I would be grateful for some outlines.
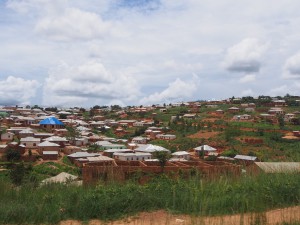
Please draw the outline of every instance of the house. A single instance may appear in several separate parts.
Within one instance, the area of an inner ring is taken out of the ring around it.
[[[287,122],[291,122],[292,119],[295,118],[295,114],[291,113],[288,113],[284,115],[284,121]]]
[[[203,154],[204,152],[204,155],[208,155],[210,153],[217,153],[217,149],[212,147],[208,145],[202,145],[200,146],[199,146],[195,148],[194,149],[195,153],[199,156]]]
[[[144,121],[137,121],[132,125],[135,127],[143,127],[145,123]]]
[[[113,155],[116,160],[125,161],[143,161],[149,159],[153,158],[152,157],[151,153],[140,152],[130,153],[123,153],[117,152],[113,154]]]
[[[88,143],[88,138],[86,137],[82,137],[80,138],[76,138],[72,140],[70,140],[70,144],[77,146],[86,146]]]
[[[94,143],[100,146],[98,147],[102,150],[113,149],[126,149],[126,146],[124,145],[118,144],[114,144],[108,141],[99,141]]]
[[[102,154],[95,153],[81,152],[77,152],[72,154],[71,154],[67,156],[70,160],[70,161],[74,163],[75,161],[76,160],[80,158],[84,158],[91,157],[99,156]]]
[[[54,136],[50,136],[52,137],[49,137],[43,140],[55,143],[61,145],[59,146],[63,148],[66,144],[68,144],[69,141],[64,137]]]
[[[246,111],[244,112],[252,113],[250,112],[255,112],[255,108],[249,107],[248,107],[244,109]]]
[[[5,153],[8,148],[8,145],[4,144],[6,145],[1,144],[0,147],[0,153]]]
[[[67,155],[74,154],[72,153],[80,152],[82,151],[80,147],[74,146],[66,146],[63,148],[63,152]]]
[[[42,151],[42,152],[41,156],[43,160],[58,160],[59,153],[57,152],[59,151]]]
[[[253,163],[257,160],[257,157],[255,156],[239,155],[236,155],[234,158],[235,160],[241,164],[249,165]]]
[[[82,167],[84,163],[85,164],[90,163],[97,164],[101,164],[105,163],[107,165],[108,162],[111,165],[113,165],[114,161],[114,159],[104,156],[100,155],[98,156],[94,156],[83,158],[76,159],[74,163],[79,167]]]
[[[184,113],[183,118],[194,119],[196,118],[196,114],[185,114]]]
[[[45,119],[40,122],[39,123],[40,127],[50,132],[51,132],[55,129],[60,129],[64,128],[64,124],[61,121],[54,117],[50,117]]]
[[[54,134],[50,133],[34,133],[34,137],[36,138],[40,138],[41,140],[44,139],[48,138],[49,137],[54,136]]]
[[[156,136],[162,133],[162,131],[160,130],[152,130],[150,133],[149,137],[151,138],[149,139],[155,139],[158,137]]]
[[[241,115],[235,115],[233,118],[233,120],[239,121],[243,121],[250,120],[251,119],[251,115],[245,114]]]
[[[171,152],[167,149],[163,147],[155,145],[149,144],[145,144],[147,145],[139,145],[135,150],[135,152],[144,152],[153,154],[154,153],[158,151],[161,151],[169,153]]]
[[[172,140],[176,139],[176,135],[168,134],[160,134],[156,135],[157,140],[158,139],[165,140]]]
[[[276,115],[280,115],[284,114],[284,111],[280,108],[270,108],[268,112],[270,114]]]
[[[266,120],[274,120],[275,119],[275,115],[273,114],[262,113],[261,115],[260,113],[260,118]]]
[[[279,107],[286,106],[287,105],[285,100],[274,100],[273,99],[272,104],[274,107]]]
[[[8,141],[12,141],[14,138],[14,133],[10,132],[4,132],[6,133],[2,133],[1,136],[1,141],[5,141],[4,142]]]
[[[132,140],[133,143],[140,144],[146,144],[147,142],[147,138],[145,137],[134,137]]]
[[[129,127],[133,127],[133,126],[136,121],[137,120],[122,120],[118,121],[119,125]]]
[[[170,155],[172,155],[172,159],[181,159],[190,160],[190,154],[188,152],[184,151],[177,151],[179,152],[175,152]]]
[[[52,151],[59,152],[60,150],[60,145],[58,144],[47,141],[45,141],[43,142],[38,144],[38,150],[41,155],[43,154],[43,151]]]
[[[224,111],[220,109],[219,109],[214,112],[219,115],[225,114],[224,113]]]
[[[240,111],[241,110],[237,107],[232,107],[228,109],[228,112],[232,113],[236,113]]]
[[[27,137],[25,138],[21,138],[20,140],[20,144],[25,146],[28,149],[37,148],[38,144],[40,143],[40,139],[38,138],[31,137]]]
[[[20,131],[21,133],[21,131],[29,128],[25,127],[9,127],[11,128],[7,129],[7,132],[10,132],[16,135],[18,135]]]
[[[103,151],[103,155],[109,157],[113,158],[114,154],[117,153],[134,153],[134,151],[130,149],[108,149]]]
[[[34,137],[34,132],[30,129],[25,129],[21,131],[20,131],[18,135],[19,137],[19,138]]]
[[[247,172],[253,173],[254,174],[258,174],[262,172],[265,173],[300,173],[300,162],[256,162],[247,168]]]
[[[293,131],[293,135],[297,137],[300,137],[300,131]]]

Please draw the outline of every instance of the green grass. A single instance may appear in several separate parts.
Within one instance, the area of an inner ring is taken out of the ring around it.
[[[174,180],[164,177],[157,178],[145,185],[139,185],[130,181],[122,185],[115,183],[104,185],[100,184],[94,187],[82,187],[58,185],[49,185],[34,189],[30,186],[24,186],[17,189],[11,187],[9,183],[5,181],[0,181],[0,196],[1,202],[6,204],[0,204],[0,223],[3,224],[11,223],[16,224],[54,224],[66,219],[75,219],[83,221],[87,221],[91,219],[111,220],[134,214],[143,211],[148,211],[160,209],[164,209],[176,213],[183,213],[193,215],[219,215],[249,212],[259,212],[274,208],[279,208],[299,204],[300,200],[300,178],[299,174],[291,174],[287,175],[282,174],[278,175],[263,175],[256,177],[243,177],[239,179],[233,179],[225,177],[217,180],[204,180],[196,177],[185,180],[180,179]]]
[[[67,161],[65,159],[63,162],[68,165],[63,165],[58,163],[52,162],[47,162],[33,167],[33,174],[36,175],[39,180],[47,178],[53,176],[55,176],[62,172],[66,172],[74,175],[78,175],[79,173],[79,169],[73,165],[69,165],[65,162]]]

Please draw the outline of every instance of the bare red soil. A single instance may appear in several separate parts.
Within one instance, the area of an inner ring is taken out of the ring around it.
[[[108,222],[104,222],[99,220],[93,220],[89,221],[88,225],[102,225],[106,224],[113,225],[171,225],[177,224],[180,225],[234,225],[238,224],[249,225],[255,224],[274,225],[281,224],[285,222],[300,222],[300,206],[286,208],[273,210],[262,213],[250,214],[252,213],[221,216],[209,217],[197,217],[186,215],[176,215],[168,213],[165,211],[161,210],[153,212],[144,212],[137,215],[133,216],[120,220]],[[70,220],[65,221],[61,221],[60,225],[81,225],[82,223],[80,221]]]

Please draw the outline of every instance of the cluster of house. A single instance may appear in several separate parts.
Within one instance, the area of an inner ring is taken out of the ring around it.
[[[267,120],[271,121],[275,123],[278,121],[278,116],[282,116],[285,122],[290,122],[295,118],[300,115],[300,111],[296,111],[292,113],[286,113],[282,107],[287,105],[285,101],[283,100],[274,100],[272,103],[268,104],[269,108],[268,107],[266,111],[260,113],[257,118],[251,115],[249,115],[252,113],[256,111],[256,107],[255,103],[244,103],[240,104],[240,107],[238,107],[234,106],[227,109],[227,112],[236,115],[233,115],[232,120],[237,121],[250,121],[259,118],[263,120]],[[217,110],[210,113],[217,115],[221,115],[225,114],[226,111],[221,109],[217,109]],[[206,107],[211,108],[218,108],[218,105],[206,105]],[[238,114],[242,112],[244,112],[244,114]]]

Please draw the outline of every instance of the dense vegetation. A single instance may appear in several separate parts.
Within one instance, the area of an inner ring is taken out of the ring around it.
[[[10,183],[1,179],[0,182],[0,196],[1,202],[6,204],[0,204],[0,224],[12,223],[17,224],[53,224],[66,219],[75,219],[85,221],[95,218],[106,220],[114,219],[134,214],[143,211],[149,211],[159,209],[164,209],[176,213],[183,213],[195,215],[217,215],[250,212],[260,212],[268,209],[296,205],[300,203],[300,176],[297,174],[279,174],[275,175],[262,175],[255,177],[250,177],[246,176],[239,179],[234,179],[226,177],[216,180],[204,180],[196,176],[188,180],[178,179],[170,179],[163,176],[154,179],[146,185],[138,185],[133,181],[129,181],[122,185],[115,183],[105,185],[99,184],[95,187],[88,187],[68,186],[56,184],[38,187],[26,185],[13,189]]]

